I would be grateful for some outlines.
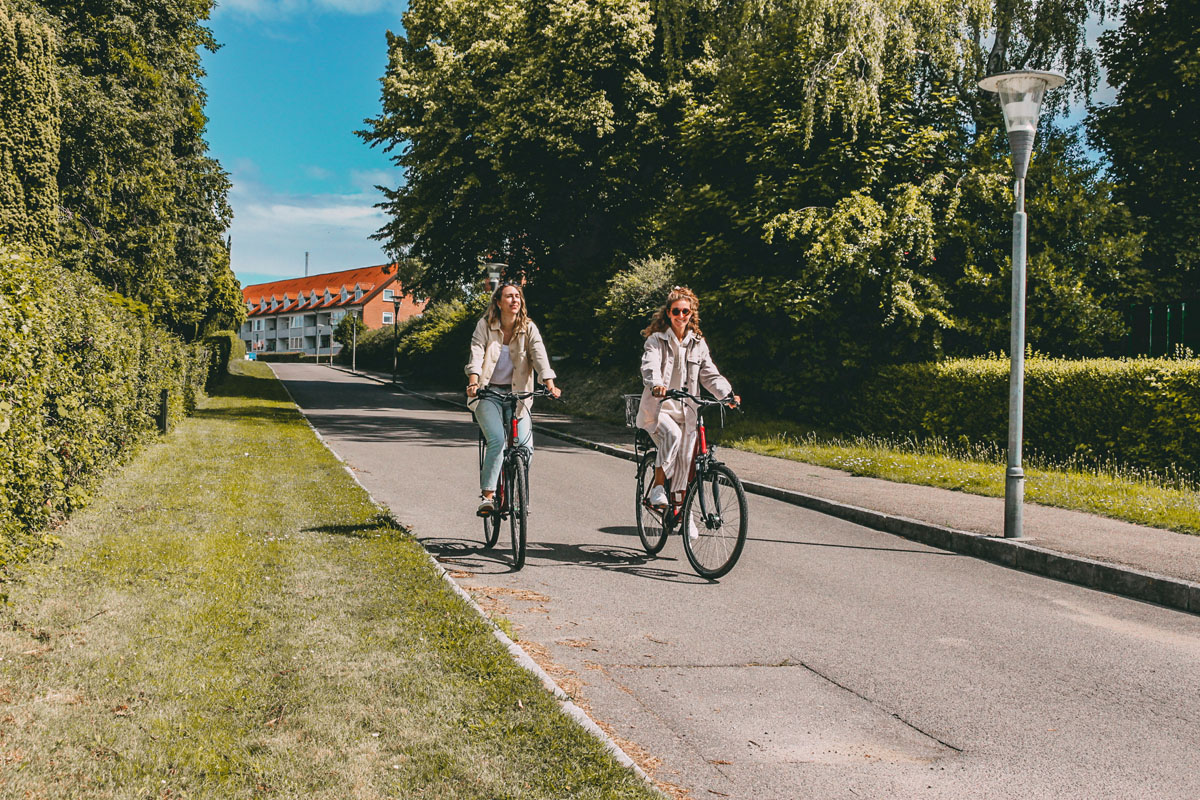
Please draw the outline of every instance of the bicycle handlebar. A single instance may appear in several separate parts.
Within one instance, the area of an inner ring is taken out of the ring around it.
[[[732,394],[725,398],[721,399],[709,399],[698,396],[681,389],[673,389],[666,392],[663,399],[684,399],[692,401],[701,407],[722,406],[729,406],[733,408],[740,408],[740,403],[735,402]]]
[[[529,392],[502,392],[487,386],[478,389],[476,393],[476,398],[492,397],[501,401],[520,400],[543,397],[547,397],[554,398],[554,395],[543,385]]]

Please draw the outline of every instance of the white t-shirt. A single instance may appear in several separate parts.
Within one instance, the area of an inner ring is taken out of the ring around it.
[[[508,345],[502,345],[498,359],[491,376],[490,383],[496,385],[511,385],[513,373],[513,365],[511,357],[510,349]]]
[[[691,334],[690,330],[681,342],[675,335],[673,331],[668,331],[668,340],[673,352],[673,362],[672,371],[667,384],[667,389],[685,389],[684,383],[686,372],[685,352],[683,345]],[[674,416],[682,418],[683,410],[682,400],[664,400],[661,407]]]

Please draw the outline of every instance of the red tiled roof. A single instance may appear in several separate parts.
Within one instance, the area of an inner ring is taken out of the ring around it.
[[[243,288],[243,301],[254,306],[249,314],[266,313],[279,313],[295,309],[329,308],[361,302],[374,292],[377,287],[381,289],[395,280],[395,271],[384,272],[394,268],[392,264],[367,267],[251,285]],[[258,310],[262,300],[271,301],[272,297],[282,300],[288,298],[285,304],[276,309]],[[364,294],[362,300],[356,302],[354,295],[356,285]],[[350,294],[345,302],[341,301],[341,291],[344,286]],[[298,305],[296,301],[300,291],[305,294],[305,303]],[[324,299],[324,294],[327,289],[331,296],[327,303]],[[317,296],[315,303],[311,295],[315,290]]]

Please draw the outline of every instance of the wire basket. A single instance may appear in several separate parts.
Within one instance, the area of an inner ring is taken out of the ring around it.
[[[637,422],[640,405],[641,394],[624,394],[625,406],[625,421],[627,427],[637,427]]]

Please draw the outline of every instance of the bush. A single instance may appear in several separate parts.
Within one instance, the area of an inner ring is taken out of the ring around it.
[[[358,337],[356,359],[358,368],[391,372],[393,363],[393,343],[397,341],[397,332],[393,330],[393,326],[389,325],[380,328],[366,331]],[[336,357],[338,363],[347,366],[351,365],[353,353],[350,345],[344,345]],[[417,318],[411,318],[401,321],[397,327],[399,335],[403,336],[404,332]]]
[[[203,338],[203,344],[208,353],[208,369],[206,387],[210,388],[222,380],[228,372],[230,361],[243,359],[246,354],[245,344],[234,331],[220,331]]]
[[[186,344],[151,324],[144,311],[100,286],[91,276],[68,271],[46,259],[36,258],[0,247],[0,567],[47,539],[39,532],[84,503],[100,475],[156,429],[162,389],[168,390],[168,421],[179,419],[195,405],[207,375],[207,353],[202,346]]]
[[[1200,359],[1099,359],[1073,360],[1032,357],[1025,362],[1024,443],[1027,448],[1054,459],[1115,460],[1124,464],[1159,470],[1180,469],[1200,475]],[[863,385],[848,417],[863,432],[890,436],[939,437],[945,439],[1007,446],[1008,358],[986,357],[886,367]]]
[[[415,318],[401,333],[398,348],[399,371],[408,378],[434,385],[459,385],[465,382],[464,366],[467,362],[471,335],[490,298],[490,294],[482,294],[465,303],[457,300],[433,304],[427,307],[422,316]]]
[[[601,341],[596,357],[600,363],[618,363],[629,360],[631,354],[640,355],[644,341],[640,333],[649,323],[653,314],[665,300],[677,269],[677,263],[673,256],[667,255],[660,258],[649,258],[631,263],[629,268],[618,273],[608,281],[602,307],[595,309]]]

